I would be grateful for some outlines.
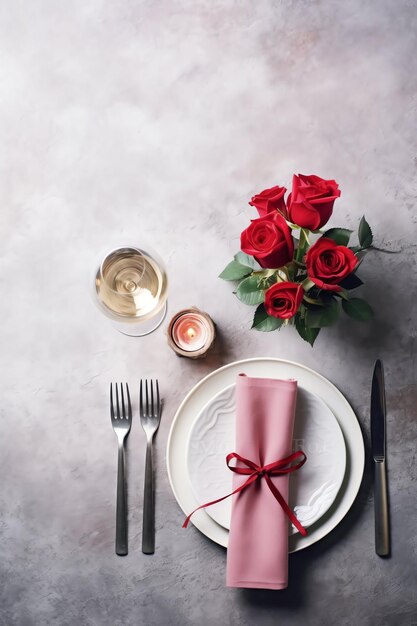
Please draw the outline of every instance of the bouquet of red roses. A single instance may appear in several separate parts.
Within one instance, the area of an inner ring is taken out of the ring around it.
[[[371,229],[363,216],[360,222],[358,232],[358,245],[348,245],[352,231],[345,228],[323,229],[333,213],[333,204],[341,193],[335,180],[326,180],[314,175],[307,176],[299,174],[293,177],[292,191],[285,200],[286,187],[276,186],[254,196],[249,204],[257,209],[259,216],[241,234],[241,250],[220,274],[220,278],[230,281],[238,281],[236,295],[244,304],[257,305],[252,327],[260,331],[272,331],[289,324],[294,325],[300,336],[313,345],[321,328],[332,325],[337,321],[341,309],[351,317],[363,321],[370,319],[373,313],[369,304],[361,298],[351,296],[350,292],[363,284],[356,272],[366,250],[371,247],[373,238]]]

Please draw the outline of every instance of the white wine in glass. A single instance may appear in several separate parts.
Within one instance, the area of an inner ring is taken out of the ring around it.
[[[154,252],[145,251],[132,245],[115,249],[108,253],[96,271],[95,280],[95,289],[98,303],[102,311],[116,323],[116,328],[127,335],[140,336],[148,334],[157,328],[164,318],[166,311],[167,287],[168,286],[166,272],[162,262]]]

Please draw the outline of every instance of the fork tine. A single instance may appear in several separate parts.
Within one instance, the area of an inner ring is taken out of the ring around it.
[[[161,406],[160,401],[159,384],[157,378],[156,380],[156,400],[157,404],[155,413],[159,418],[160,414]]]
[[[126,413],[124,396],[123,387],[123,383],[120,383],[121,391],[121,396],[122,414],[124,419],[126,419]]]
[[[146,415],[149,415],[149,401],[148,386],[148,382],[146,378],[145,382],[146,400]]]
[[[141,378],[140,383],[140,392],[139,396],[140,406],[140,415],[143,416],[144,412],[143,407],[143,382]]]
[[[113,390],[112,383],[110,383],[110,406],[111,418],[113,421],[114,417],[114,413],[113,398]]]
[[[127,413],[129,421],[130,420],[132,419],[132,410],[130,396],[129,387],[127,383],[126,382],[126,386],[127,404],[128,408]]]
[[[117,419],[120,419],[120,413],[119,396],[118,385],[116,382],[115,386],[116,390],[116,409]]]
[[[154,395],[153,388],[154,386],[152,378],[150,381],[150,413],[153,415],[155,415],[154,402]]]

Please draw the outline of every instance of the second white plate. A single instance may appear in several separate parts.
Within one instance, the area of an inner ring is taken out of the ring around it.
[[[293,451],[303,449],[307,456],[307,462],[303,470],[290,475],[290,506],[303,526],[308,527],[317,521],[332,505],[342,484],[346,466],[346,450],[343,435],[335,416],[326,404],[318,396],[300,386],[298,389],[293,441]],[[232,491],[232,474],[226,465],[226,455],[235,450],[235,385],[230,385],[212,397],[198,415],[191,429],[188,442],[187,463],[189,478],[195,497],[200,503],[209,502]],[[231,497],[206,509],[207,514],[226,529],[230,529]],[[299,532],[293,525],[290,532]]]

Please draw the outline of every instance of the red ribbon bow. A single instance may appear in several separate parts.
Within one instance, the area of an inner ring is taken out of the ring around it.
[[[291,473],[301,468],[307,460],[305,453],[301,450],[293,453],[285,458],[264,466],[260,466],[234,452],[227,455],[226,460],[227,465],[230,470],[238,474],[249,476],[247,480],[240,486],[230,493],[216,500],[201,505],[189,514],[182,527],[186,529],[192,515],[197,511],[222,501],[231,496],[244,490],[259,478],[265,478],[268,486],[274,496],[292,523],[303,536],[307,536],[307,531],[301,524],[277,488],[271,480],[271,476],[273,476]],[[233,458],[247,467],[235,466],[231,466],[230,463]]]

